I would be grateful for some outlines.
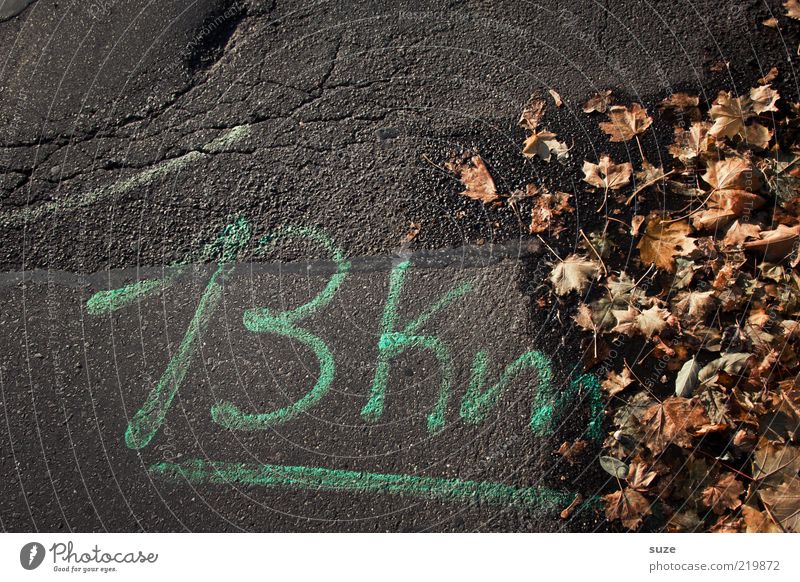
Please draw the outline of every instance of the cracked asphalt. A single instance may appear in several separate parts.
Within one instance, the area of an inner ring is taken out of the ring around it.
[[[579,105],[595,90],[613,88],[619,102],[641,101],[651,112],[670,92],[688,90],[712,101],[720,89],[743,93],[774,65],[781,73],[775,84],[785,100],[800,101],[795,70],[800,24],[782,17],[780,2],[486,1],[261,2],[253,0],[122,2],[117,0],[0,2],[0,292],[1,373],[0,459],[3,475],[0,524],[4,530],[515,531],[595,531],[606,526],[591,512],[564,521],[556,515],[381,495],[158,483],[145,469],[161,452],[127,450],[122,439],[126,423],[180,343],[209,273],[206,267],[147,301],[98,319],[85,313],[90,294],[163,273],[168,266],[198,260],[197,251],[237,217],[250,221],[254,241],[282,226],[299,225],[323,230],[354,260],[380,263],[353,273],[337,301],[337,311],[309,324],[332,343],[341,362],[336,396],[313,417],[259,439],[227,433],[208,420],[216,390],[241,397],[273,386],[297,398],[314,372],[314,359],[290,346],[255,343],[241,328],[242,310],[260,304],[308,300],[325,278],[270,270],[255,277],[259,264],[312,266],[325,258],[314,245],[289,244],[262,258],[252,246],[226,285],[226,313],[210,329],[180,399],[179,413],[167,420],[173,434],[153,446],[219,458],[393,473],[418,473],[545,486],[592,496],[607,486],[592,454],[573,467],[552,453],[561,442],[581,436],[586,407],[545,441],[524,438],[531,393],[523,381],[484,431],[455,427],[437,442],[414,423],[438,373],[435,361],[420,351],[399,362],[395,389],[403,396],[387,428],[359,426],[357,400],[364,398],[372,375],[390,267],[403,255],[424,263],[442,251],[449,257],[419,270],[404,313],[411,317],[460,280],[479,281],[478,289],[430,328],[458,350],[457,386],[468,384],[472,354],[486,346],[499,363],[512,361],[525,347],[551,354],[558,377],[566,377],[580,358],[577,334],[554,307],[538,308],[529,298],[546,274],[548,251],[530,240],[523,217],[506,208],[486,208],[459,195],[459,183],[440,167],[454,152],[479,151],[502,192],[538,182],[572,191],[576,208],[554,249],[567,254],[600,217],[597,198],[576,183],[582,161],[609,151],[617,161],[635,157],[623,144],[609,144]],[[533,90],[558,90],[566,105],[548,110],[544,124],[572,147],[566,165],[523,159],[518,116]],[[658,117],[642,143],[648,158],[658,165],[672,136],[671,122]],[[401,242],[413,222],[422,228],[412,243]],[[238,366],[257,361],[259,371],[239,376]],[[760,24],[778,15],[780,31]]]

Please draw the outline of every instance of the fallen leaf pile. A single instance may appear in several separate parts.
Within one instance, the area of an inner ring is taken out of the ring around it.
[[[583,180],[570,180],[572,186],[534,184],[509,192],[499,192],[482,157],[473,151],[444,166],[465,186],[462,195],[499,208],[507,204],[520,218],[520,207],[531,208],[528,231],[539,238],[555,258],[546,284],[535,303],[571,315],[584,340],[584,369],[601,377],[608,429],[599,462],[615,486],[602,499],[607,519],[629,529],[735,532],[800,531],[800,249],[800,104],[786,101],[771,84],[780,74],[774,66],[745,93],[722,91],[707,100],[686,92],[672,93],[649,109],[640,103],[622,103],[609,90],[595,91],[580,108],[606,140],[592,146],[597,158],[582,161]],[[520,150],[529,163],[567,162],[571,149],[542,124],[548,102],[543,92],[533,93],[518,122],[526,133]],[[602,202],[595,213],[605,217],[605,224],[587,233],[577,227],[580,245],[563,258],[555,252],[566,214],[578,214],[569,202],[591,192]],[[671,124],[672,143],[652,157],[661,165],[652,164],[645,156],[645,144],[652,153],[654,131]],[[579,438],[556,451],[572,465],[588,444]],[[784,16],[800,20],[800,1],[788,0]],[[551,88],[549,96],[558,108],[567,103]],[[774,17],[763,26],[778,27]],[[570,516],[575,503],[561,513]]]
[[[608,117],[597,123],[610,142],[633,142],[641,157],[619,164],[606,154],[583,164],[584,182],[603,194],[606,211],[611,218],[601,231],[584,235],[585,250],[556,261],[550,276],[551,290],[565,309],[578,302],[572,318],[586,334],[586,368],[601,374],[610,422],[599,463],[618,486],[603,497],[606,518],[632,530],[642,527],[680,531],[800,531],[800,365],[800,272],[800,104],[784,102],[770,83],[778,73],[773,70],[742,96],[722,91],[705,106],[698,97],[684,93],[667,96],[655,114],[678,120],[669,152],[672,167],[655,167],[644,158],[640,141],[655,121],[641,104],[607,106],[611,94],[594,94],[583,108],[589,115]],[[615,265],[604,248],[634,249],[631,258]]]

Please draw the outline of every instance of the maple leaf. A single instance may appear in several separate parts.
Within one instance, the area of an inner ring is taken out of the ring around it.
[[[597,331],[597,326],[594,321],[592,311],[587,304],[580,304],[573,318],[580,327],[585,330],[595,332]]]
[[[708,122],[693,122],[689,128],[675,127],[675,134],[674,143],[669,146],[669,150],[672,156],[678,159],[685,164],[707,152],[709,148],[708,132],[711,126]]]
[[[745,187],[755,179],[749,161],[743,158],[735,157],[728,158],[709,162],[706,171],[701,177],[716,190],[733,189],[739,189]]]
[[[649,338],[656,333],[660,333],[666,325],[666,319],[670,316],[670,312],[653,304],[649,309],[642,311],[636,316],[635,323],[636,327],[644,336]]]
[[[609,396],[613,396],[623,391],[633,382],[633,378],[627,366],[619,374],[613,371],[609,371],[608,375],[601,385],[603,390],[607,392]]]
[[[554,287],[555,291],[558,295],[566,295],[573,290],[581,293],[585,291],[589,284],[589,279],[599,273],[599,265],[585,257],[578,256],[573,254],[557,264],[551,272],[550,279]]]
[[[795,242],[800,235],[800,224],[791,227],[781,224],[776,229],[760,232],[760,240],[745,242],[741,245],[747,250],[763,253],[766,260],[772,260],[783,259],[793,250]]]
[[[709,115],[714,122],[709,132],[713,136],[717,138],[725,137],[732,138],[742,133],[744,126],[744,122],[749,116],[749,112],[747,107],[743,102],[741,97],[734,98],[727,92],[721,91],[709,111]]]
[[[668,398],[662,402],[654,405],[645,412],[642,418],[646,428],[645,445],[655,454],[661,453],[671,444],[684,448],[691,448],[693,444],[690,432],[699,428],[709,422],[702,405],[697,400],[684,398],[675,396]]]
[[[753,478],[763,485],[775,487],[785,482],[796,480],[800,466],[800,448],[787,445],[774,444],[762,437],[753,455],[752,463],[753,467]]]
[[[778,76],[779,72],[776,66],[771,68],[763,77],[759,78],[756,82],[760,85],[765,85],[769,83],[774,80]]]
[[[781,484],[779,487],[760,490],[759,495],[762,501],[783,529],[790,532],[800,532],[800,481],[795,480]]]
[[[771,111],[779,111],[775,104],[780,97],[777,91],[773,90],[768,83],[755,88],[751,88],[750,93],[750,98],[752,102],[753,111],[758,114]]]
[[[791,18],[800,19],[800,2],[797,0],[786,0],[783,5],[787,11],[786,15]]]
[[[613,99],[611,90],[605,90],[593,93],[583,106],[583,111],[586,113],[590,113],[595,112],[604,113]]]
[[[766,127],[756,122],[753,122],[745,128],[745,133],[744,138],[747,144],[752,145],[758,148],[765,149],[768,147],[769,143],[773,136],[773,132]]]
[[[675,268],[675,257],[689,254],[696,248],[695,239],[688,236],[692,229],[686,221],[665,221],[654,215],[647,225],[645,234],[637,245],[642,261],[646,264],[654,264],[659,268],[672,272]]]
[[[611,142],[622,142],[627,141],[642,133],[648,129],[652,123],[652,118],[647,115],[647,110],[643,108],[640,104],[635,103],[629,108],[622,106],[617,106],[611,107],[608,113],[610,121],[599,123],[600,127],[605,133],[609,135]]]
[[[572,465],[576,463],[578,459],[586,449],[588,444],[587,440],[579,439],[572,443],[566,442],[562,443],[557,452]]]
[[[575,210],[569,204],[570,194],[562,192],[551,193],[545,188],[539,188],[533,195],[535,201],[531,213],[531,222],[529,228],[531,234],[541,233],[547,230],[551,227],[554,218],[565,212],[572,212]]]
[[[696,324],[703,320],[715,307],[715,293],[712,289],[704,292],[700,291],[683,291],[676,296],[674,306],[676,315],[682,317],[687,323]]]
[[[753,223],[742,223],[737,220],[729,227],[723,240],[723,244],[727,247],[731,247],[740,245],[748,239],[748,238],[757,238],[762,228],[758,225]]]
[[[454,173],[465,187],[465,190],[460,194],[466,197],[486,203],[493,202],[499,198],[494,182],[485,164],[479,154],[471,157],[468,163],[461,161],[454,161],[446,164],[447,169]]]
[[[539,132],[535,130],[527,137],[524,143],[522,153],[527,157],[533,157],[538,156],[545,161],[549,162],[551,158],[551,154],[555,154],[558,160],[562,160],[568,158],[568,148],[565,143],[556,140],[556,134],[545,130]]]
[[[546,101],[537,90],[530,98],[521,115],[518,125],[532,131],[536,130],[544,114],[546,107]]]
[[[633,171],[632,164],[628,162],[619,164],[615,164],[608,155],[602,155],[598,164],[594,164],[588,161],[584,161],[583,167],[584,177],[584,181],[594,186],[608,190],[617,190],[628,184]]]
[[[612,310],[612,313],[616,320],[616,325],[611,331],[617,333],[622,333],[630,336],[634,335],[637,330],[636,325],[636,318],[639,313],[637,309],[630,305],[624,310]]]
[[[746,527],[746,533],[778,533],[782,531],[770,518],[767,514],[747,505],[742,508],[742,514],[744,518]]]
[[[651,514],[650,502],[639,492],[631,488],[627,488],[604,496],[603,500],[605,503],[605,513],[608,520],[620,520],[625,527],[631,530],[637,529],[642,523],[643,517]]]
[[[628,484],[631,488],[644,493],[650,486],[652,482],[658,475],[655,471],[649,471],[646,463],[639,461],[637,461],[630,464],[629,475],[628,473],[627,480]]]
[[[707,208],[697,213],[692,219],[693,226],[700,230],[714,230],[725,226],[735,219],[752,210],[757,209],[765,204],[765,200],[756,194],[744,190],[727,189],[712,192],[709,196]]]
[[[731,472],[727,472],[720,477],[714,484],[709,486],[704,489],[702,495],[704,504],[709,507],[718,515],[725,513],[728,509],[733,510],[737,509],[741,504],[740,498],[744,492],[744,488],[741,482],[735,479],[735,474]]]
[[[667,98],[663,99],[660,104],[660,109],[673,109],[679,111],[684,111],[699,106],[699,96],[691,95],[685,92],[671,93]]]

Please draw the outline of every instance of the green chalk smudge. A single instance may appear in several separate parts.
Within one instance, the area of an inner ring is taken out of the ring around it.
[[[227,428],[237,430],[260,430],[286,422],[307,411],[321,400],[328,391],[335,375],[335,361],[330,349],[323,340],[295,323],[325,307],[334,297],[351,267],[351,263],[345,260],[344,251],[336,246],[327,235],[313,228],[299,227],[287,227],[262,240],[261,249],[282,238],[303,237],[318,243],[330,254],[337,265],[337,271],[318,295],[308,302],[294,309],[276,314],[266,307],[247,310],[242,318],[245,328],[252,332],[276,334],[302,343],[314,353],[319,363],[320,372],[314,385],[303,397],[284,407],[268,413],[245,413],[229,400],[212,405],[211,416],[215,422]]]
[[[408,348],[415,347],[427,349],[433,353],[441,367],[441,379],[436,403],[427,419],[427,424],[429,432],[437,432],[445,427],[445,417],[453,376],[451,356],[445,344],[438,337],[427,335],[417,335],[421,327],[435,314],[456,299],[472,289],[471,283],[463,283],[448,291],[401,331],[396,331],[398,316],[397,309],[408,271],[412,265],[411,261],[406,260],[394,267],[389,276],[389,290],[382,318],[381,331],[378,346],[378,360],[374,377],[370,389],[370,397],[360,413],[367,422],[376,422],[383,414],[391,360],[399,356]]]
[[[396,474],[385,474],[313,467],[221,462],[197,459],[180,463],[162,462],[151,465],[149,470],[154,476],[173,482],[189,481],[194,484],[235,484],[271,487],[284,487],[301,490],[324,490],[363,493],[383,493],[440,499],[448,501],[460,501],[554,511],[567,507],[575,499],[576,493],[558,491],[543,487],[530,486],[522,487],[493,482]],[[591,507],[595,500],[591,499],[584,502],[579,510]]]
[[[553,390],[551,385],[537,391],[533,406],[533,412],[530,423],[530,428],[535,436],[546,436],[554,431],[556,427],[573,408],[567,408],[570,404],[574,405],[580,400],[582,392],[589,401],[589,421],[585,431],[588,438],[593,441],[598,442],[603,439],[603,427],[604,411],[602,401],[600,382],[594,374],[582,374],[571,381],[567,389],[561,393],[557,393]]]
[[[212,154],[221,153],[249,135],[250,127],[246,125],[240,125],[231,129],[199,149],[162,162],[153,167],[121,180],[111,185],[94,189],[82,195],[56,200],[19,210],[10,211],[0,214],[0,226],[12,226],[36,220],[50,213],[58,213],[91,205],[103,199],[120,195],[136,189],[146,187],[155,181],[199,161],[210,158]]]

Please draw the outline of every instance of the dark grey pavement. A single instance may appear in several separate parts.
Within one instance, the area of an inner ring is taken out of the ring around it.
[[[460,184],[437,166],[465,148],[480,152],[502,192],[534,182],[572,190],[576,207],[555,247],[567,254],[601,217],[594,212],[599,200],[575,183],[582,161],[608,151],[618,161],[639,156],[599,135],[598,117],[582,114],[580,104],[596,89],[613,88],[622,102],[639,101],[651,109],[672,91],[689,90],[710,101],[721,88],[743,93],[774,65],[781,71],[776,84],[785,100],[800,101],[795,73],[799,23],[783,17],[780,2],[323,2],[71,2],[38,0],[0,26],[0,260],[2,408],[0,446],[3,479],[0,528],[14,530],[464,530],[541,531],[603,528],[591,510],[569,520],[520,504],[469,502],[469,488],[436,497],[431,481],[406,482],[424,494],[391,493],[389,480],[318,475],[284,487],[160,478],[148,469],[158,462],[191,459],[319,468],[373,475],[408,475],[596,495],[606,486],[591,447],[580,465],[573,467],[552,452],[563,442],[583,436],[590,413],[585,399],[550,437],[533,436],[528,425],[537,383],[521,374],[486,423],[474,426],[459,421],[459,403],[469,383],[473,354],[484,348],[493,354],[489,378],[526,350],[539,350],[551,358],[559,387],[568,383],[581,354],[574,329],[555,307],[535,305],[530,296],[546,275],[549,254],[531,238],[513,210],[488,208],[458,195]],[[335,240],[355,265],[333,301],[307,324],[329,343],[338,367],[331,391],[307,413],[271,430],[243,434],[214,424],[209,411],[220,398],[263,411],[303,394],[319,373],[314,355],[296,344],[243,329],[246,308],[303,304],[330,276],[302,269],[321,258],[319,249],[288,245],[260,260],[253,245],[241,253],[180,389],[157,436],[138,452],[125,446],[126,425],[176,354],[214,268],[212,259],[197,252],[237,216],[251,221],[253,240],[287,225],[319,228]],[[458,282],[472,281],[475,288],[427,322],[454,353],[454,390],[444,431],[432,437],[424,425],[439,383],[437,363],[425,349],[412,349],[394,362],[385,414],[376,426],[360,417],[375,370],[390,271],[409,246],[423,264],[409,275],[402,317],[412,317]],[[530,93],[539,87],[558,90],[566,105],[549,108],[544,125],[573,147],[566,165],[523,159],[517,118]],[[86,302],[93,293],[153,277],[180,261],[208,263],[111,315],[88,313]],[[672,123],[659,117],[642,142],[649,159],[657,164],[672,136]],[[420,234],[408,245],[400,246],[411,222],[421,224]],[[771,15],[779,16],[780,31],[760,25]],[[330,492],[338,482],[352,491]]]

